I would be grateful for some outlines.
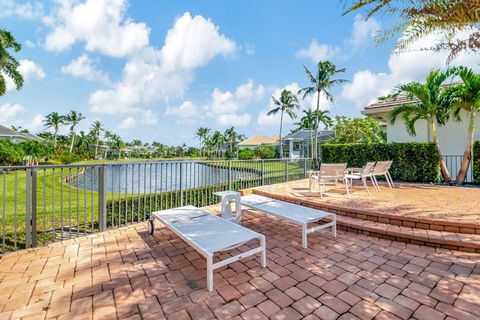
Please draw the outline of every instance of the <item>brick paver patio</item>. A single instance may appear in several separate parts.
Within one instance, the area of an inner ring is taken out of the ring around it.
[[[480,315],[480,255],[389,241],[340,230],[336,239],[330,237],[328,230],[309,237],[309,250],[302,249],[300,243],[300,231],[297,227],[255,212],[245,213],[244,225],[267,235],[268,268],[261,268],[257,259],[252,258],[237,262],[215,272],[215,290],[209,294],[205,289],[205,260],[165,228],[157,230],[154,236],[149,236],[143,223],[110,231],[93,236],[54,244],[48,247],[8,255],[0,259],[0,319],[51,319],[213,319],[338,319],[478,319]],[[237,250],[249,249],[247,244]]]

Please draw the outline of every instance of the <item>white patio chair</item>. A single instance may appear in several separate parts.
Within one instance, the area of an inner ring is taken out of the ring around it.
[[[389,178],[392,187],[395,187],[393,180],[389,171],[390,170],[393,163],[393,160],[386,161],[387,165],[386,166],[386,176],[388,180]]]
[[[372,171],[372,176],[373,180],[376,185],[377,192],[378,190],[379,192],[379,187],[378,182],[376,177],[381,176],[385,176],[385,178],[389,187],[392,188],[392,185],[390,181],[388,170],[390,164],[388,163],[391,161],[378,161],[375,165]]]
[[[326,186],[326,182],[331,181],[335,183],[335,189],[340,180],[345,186],[348,198],[350,198],[349,189],[349,182],[345,177],[347,165],[346,163],[321,163],[320,170],[318,176],[319,185],[321,198],[323,198],[323,193]]]
[[[350,185],[352,186],[353,184],[353,180],[361,180],[363,185],[364,186],[366,190],[368,195],[370,195],[370,193],[367,184],[367,178],[370,178],[372,184],[378,192],[377,187],[374,181],[372,171],[375,165],[375,162],[368,162],[360,171],[356,172],[352,172],[345,175],[345,178],[350,181]]]

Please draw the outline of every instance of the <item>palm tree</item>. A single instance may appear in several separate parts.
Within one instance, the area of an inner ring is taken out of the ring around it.
[[[65,124],[65,117],[57,112],[52,112],[48,114],[44,120],[44,126],[47,128],[52,128],[53,126],[54,132],[54,147],[56,150],[57,146],[57,138],[60,127],[60,126]]]
[[[19,90],[22,88],[24,81],[23,77],[18,70],[20,64],[8,51],[8,49],[12,49],[16,52],[21,51],[21,46],[16,40],[11,33],[3,29],[0,29],[0,96],[5,95],[7,90],[6,85],[5,75],[12,79],[14,82],[16,89]]]
[[[210,129],[205,127],[201,127],[197,129],[196,134],[200,141],[200,146],[202,149],[203,152],[203,148],[204,150],[206,140],[210,131]]]
[[[280,144],[280,158],[283,158],[283,149],[282,136],[283,116],[285,112],[291,119],[295,119],[297,116],[294,110],[300,108],[297,97],[291,91],[284,89],[281,93],[280,100],[278,100],[272,96],[273,104],[277,107],[269,111],[266,115],[274,115],[279,112],[281,113],[280,120],[280,128],[279,132],[280,140],[279,138]]]
[[[65,117],[65,122],[69,124],[70,126],[71,141],[70,150],[70,154],[73,150],[75,137],[75,128],[81,120],[85,119],[85,117],[81,113],[74,110],[71,110]]]
[[[99,121],[97,120],[92,123],[90,130],[91,135],[94,137],[95,143],[95,152],[94,157],[97,158],[98,149],[100,140],[100,135],[103,130],[104,132],[104,129],[103,124]]]
[[[447,59],[447,63],[462,51],[469,51],[474,53],[480,51],[480,31],[478,31],[478,24],[480,20],[478,0],[433,0],[413,1],[391,0],[354,0],[352,5],[343,14],[358,10],[362,10],[368,7],[367,19],[377,13],[381,15],[386,14],[396,14],[401,20],[394,23],[392,29],[383,31],[377,38],[377,42],[381,43],[389,39],[396,34],[403,34],[397,41],[396,45],[400,50],[404,49],[413,42],[422,38],[429,34],[442,34],[443,36],[433,48],[426,48],[438,51],[445,49],[450,49],[450,53]],[[460,30],[463,34],[468,33],[468,36],[462,39],[455,39]]]
[[[446,182],[450,182],[451,179],[449,171],[443,158],[439,143],[436,125],[444,125],[448,119],[452,104],[452,92],[451,88],[446,90],[442,87],[443,82],[450,76],[449,72],[442,73],[440,70],[432,70],[427,77],[425,83],[413,82],[399,86],[399,92],[406,93],[408,98],[414,100],[414,102],[404,104],[394,109],[391,115],[391,123],[394,124],[398,116],[402,116],[409,135],[416,135],[415,125],[418,120],[424,120],[428,123],[432,138],[440,155],[439,161],[442,175]]]
[[[463,183],[468,171],[472,157],[472,153],[475,125],[475,120],[476,114],[480,112],[480,74],[476,73],[471,69],[466,67],[455,67],[450,70],[453,73],[461,79],[463,83],[457,86],[454,95],[454,114],[459,115],[460,111],[463,110],[468,113],[469,123],[467,134],[467,141],[462,161],[461,167],[457,175],[456,182],[458,184]]]
[[[311,109],[303,110],[304,115],[299,122],[295,123],[298,127],[291,132],[296,132],[302,129],[309,130],[310,132],[311,151],[313,156],[314,149],[313,138],[313,133],[315,129],[315,123],[316,119],[324,125],[325,129],[329,128],[333,125],[333,121],[329,115],[328,116],[329,111],[325,110],[325,111],[320,110],[318,113],[310,108]]]
[[[84,131],[80,131],[78,138],[76,141],[76,146],[77,152],[79,152],[82,154],[87,154],[91,155],[89,151],[90,151],[91,141],[91,136],[86,134],[85,133]]]
[[[346,72],[344,68],[338,69],[331,61],[320,61],[317,65],[317,71],[314,75],[308,68],[304,66],[305,72],[310,82],[311,86],[303,88],[297,93],[303,94],[303,99],[310,95],[317,94],[316,108],[317,116],[315,120],[314,151],[311,155],[315,158],[317,158],[318,131],[320,104],[320,95],[324,94],[329,101],[333,102],[333,96],[330,91],[335,85],[341,84],[347,82],[347,80],[341,79],[333,79],[337,74]]]
[[[239,137],[239,134],[236,132],[234,127],[228,128],[230,129],[225,130],[224,135],[225,140],[227,141],[229,145],[230,153],[231,154],[233,153],[233,149],[235,146]]]
[[[214,131],[210,139],[211,146],[215,149],[216,158],[217,157],[218,157],[220,152],[220,148],[224,145],[225,141],[224,137],[220,131]]]

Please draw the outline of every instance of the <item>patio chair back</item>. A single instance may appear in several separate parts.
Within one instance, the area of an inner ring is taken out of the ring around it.
[[[372,174],[375,175],[384,175],[388,170],[389,165],[389,161],[377,161],[372,171]]]
[[[373,169],[375,166],[375,162],[367,162],[367,164],[363,167],[361,176],[368,176],[372,174]]]
[[[345,163],[322,163],[320,169],[320,178],[322,179],[343,180],[347,166],[347,164]]]

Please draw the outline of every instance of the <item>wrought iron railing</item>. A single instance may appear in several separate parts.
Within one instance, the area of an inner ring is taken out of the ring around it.
[[[100,231],[147,219],[152,211],[185,205],[205,206],[219,202],[212,193],[223,190],[236,190],[304,178],[311,165],[311,159],[275,160],[160,161],[93,164],[55,165],[0,167],[0,254],[21,249],[45,245],[49,243],[88,235]]]
[[[444,155],[443,157],[445,161],[447,168],[448,169],[451,176],[452,181],[455,181],[458,173],[461,167],[463,158],[463,155]],[[464,181],[466,183],[473,183],[474,181],[472,166],[473,165],[473,161],[471,161],[470,164],[466,177]]]

